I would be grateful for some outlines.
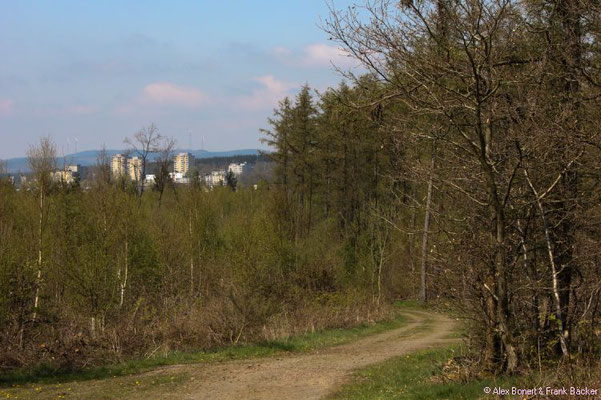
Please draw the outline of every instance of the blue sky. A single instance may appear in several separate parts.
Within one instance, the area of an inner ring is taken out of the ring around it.
[[[187,147],[190,133],[193,148],[200,148],[203,136],[206,150],[218,150],[259,147],[259,128],[266,127],[266,122],[278,100],[287,95],[293,96],[305,81],[320,91],[342,80],[330,64],[353,69],[353,61],[344,55],[318,26],[320,19],[328,16],[326,0],[125,1],[7,0],[0,3],[0,158],[23,156],[30,144],[35,144],[40,136],[51,135],[61,153],[67,154],[76,150],[96,149],[105,144],[109,148],[120,148],[125,137],[154,121],[162,134],[175,137],[180,147]],[[335,8],[343,8],[351,4],[352,0],[335,0]]]

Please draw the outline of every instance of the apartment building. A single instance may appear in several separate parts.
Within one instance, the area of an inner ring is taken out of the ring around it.
[[[233,163],[229,164],[228,168],[228,172],[232,172],[234,175],[239,176],[243,174],[247,169],[247,164],[248,163],[245,162],[241,163]]]
[[[226,182],[226,171],[224,170],[215,170],[208,174],[204,175],[203,179],[209,188],[213,188],[215,186],[224,186]]]
[[[174,173],[180,173],[186,175],[189,171],[194,162],[194,156],[189,153],[180,153],[174,157]]]
[[[139,181],[141,178],[143,164],[141,159],[139,157],[135,156],[127,160],[128,172],[129,176],[132,181]]]
[[[115,154],[111,159],[111,165],[110,163],[111,171],[112,175],[117,178],[124,176],[125,176],[126,172],[126,157],[121,154]]]
[[[62,169],[57,170],[51,173],[51,177],[54,182],[62,182],[70,184],[80,177],[80,171],[81,167],[78,163],[77,165],[70,165],[66,166]]]

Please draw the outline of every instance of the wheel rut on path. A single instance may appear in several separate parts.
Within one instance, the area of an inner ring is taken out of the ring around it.
[[[114,397],[116,385],[131,385],[137,376],[123,377],[94,381],[73,383],[65,399],[110,399],[115,398],[137,400],[171,399],[208,400],[301,400],[322,399],[345,383],[357,369],[382,362],[394,357],[458,341],[449,337],[456,326],[456,321],[444,315],[423,311],[402,311],[409,321],[402,327],[366,337],[344,344],[321,349],[304,354],[213,363],[178,365],[160,368],[138,375],[140,380],[163,382],[169,382],[169,377],[180,377],[177,385],[159,384],[144,388],[129,388],[121,393],[119,397]]]

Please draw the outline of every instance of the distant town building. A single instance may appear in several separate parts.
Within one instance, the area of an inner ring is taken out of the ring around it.
[[[224,170],[215,170],[208,174],[204,175],[203,179],[209,188],[212,188],[216,186],[224,186],[226,182],[226,171]]]
[[[169,176],[173,182],[178,183],[189,183],[189,178],[185,176],[185,174],[181,172],[173,172],[169,174]]]
[[[69,183],[73,180],[72,175],[70,171],[56,170],[58,171],[52,172],[50,173],[51,177],[54,182],[62,182]]]
[[[241,163],[233,163],[229,164],[228,168],[228,172],[232,172],[234,175],[239,176],[243,174],[247,169],[247,164],[248,163],[245,162]]]
[[[154,174],[146,174],[145,178],[145,182],[148,184],[155,184],[156,182],[156,175]]]
[[[187,174],[194,161],[194,156],[189,153],[180,153],[174,157],[174,172],[177,173]]]
[[[139,181],[141,177],[142,171],[142,160],[136,156],[134,156],[128,160],[128,171],[130,179],[134,181]]]
[[[118,178],[126,175],[126,157],[120,154],[116,154],[112,157],[111,162],[111,172],[114,177]]]
[[[80,177],[79,176],[80,165],[70,165],[63,168],[65,169],[55,171],[51,173],[51,177],[53,181],[57,182],[61,182],[70,184]]]

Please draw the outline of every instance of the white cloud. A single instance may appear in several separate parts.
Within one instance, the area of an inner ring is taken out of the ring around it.
[[[283,46],[277,46],[273,48],[272,48],[271,52],[275,55],[279,57],[282,56],[290,56],[292,53],[293,52],[289,49]]]
[[[0,99],[0,116],[5,116],[12,115],[14,112],[14,104],[12,100],[4,99]]]
[[[310,44],[303,49],[304,54],[302,61],[306,66],[331,66],[332,64],[338,67],[345,68],[354,66],[356,63],[344,50],[338,47],[325,44]]]
[[[138,97],[115,107],[113,111],[116,115],[126,115],[138,113],[157,112],[156,107],[165,106],[175,106],[192,109],[209,105],[215,106],[217,105],[252,111],[268,110],[276,106],[279,101],[293,93],[300,85],[296,83],[277,79],[272,75],[265,75],[252,78],[255,88],[248,95],[229,96],[213,93],[209,95],[190,87],[178,86],[165,82],[158,82],[147,84]],[[83,114],[87,109],[82,108],[76,110]]]
[[[290,94],[290,90],[300,86],[296,83],[295,83],[278,80],[272,75],[266,75],[254,78],[255,81],[260,83],[263,87],[256,90],[249,96],[239,98],[237,103],[243,108],[252,109],[261,109],[274,107],[277,103],[279,101]]]
[[[282,93],[287,91],[299,85],[295,83],[282,81],[277,80],[276,78],[271,75],[266,75],[260,77],[254,78],[254,80],[264,85],[266,90],[271,93]]]
[[[144,87],[141,100],[144,103],[182,106],[192,108],[211,103],[210,98],[198,90],[179,86],[165,82],[158,82],[154,83],[150,83]]]
[[[281,46],[272,48],[271,51],[273,55],[285,64],[303,67],[318,68],[335,66],[341,68],[350,68],[358,66],[358,62],[348,55],[349,54],[341,48],[331,45],[320,43],[308,44],[296,53],[289,49]]]

